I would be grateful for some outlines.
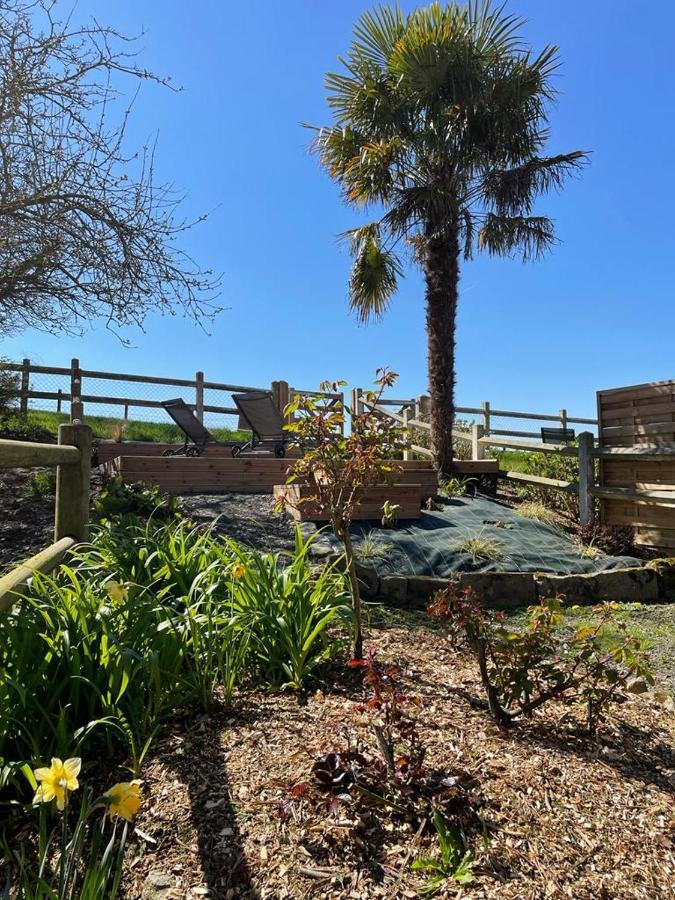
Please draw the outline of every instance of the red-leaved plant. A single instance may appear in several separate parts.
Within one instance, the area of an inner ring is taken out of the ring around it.
[[[490,713],[500,726],[509,726],[518,716],[529,715],[549,701],[563,698],[581,700],[586,704],[588,729],[593,734],[610,703],[621,700],[635,678],[654,684],[647,656],[641,648],[639,639],[629,633],[625,624],[614,614],[619,605],[607,603],[593,608],[594,619],[576,629],[568,626],[560,597],[547,599],[529,608],[524,627],[509,627],[503,614],[487,611],[471,588],[461,589],[452,584],[437,595],[428,610],[431,615],[448,623],[455,632],[463,635],[476,658]]]
[[[277,506],[309,504],[329,520],[333,531],[343,544],[354,615],[354,658],[363,658],[362,616],[359,583],[349,527],[358,508],[364,490],[376,484],[390,481],[396,470],[395,458],[407,444],[405,431],[390,418],[379,415],[376,410],[383,393],[396,382],[397,374],[384,368],[376,371],[375,390],[362,393],[359,409],[322,406],[313,395],[299,395],[285,408],[285,415],[291,420],[285,428],[294,433],[304,455],[295,463],[287,480],[288,485],[295,482],[303,484],[305,496],[294,500],[289,492],[277,498]],[[336,393],[344,382],[323,382],[320,391]],[[351,432],[343,434],[345,416],[351,417]]]

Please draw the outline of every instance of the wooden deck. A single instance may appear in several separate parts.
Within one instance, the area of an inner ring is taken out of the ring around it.
[[[127,484],[142,481],[156,484],[169,493],[180,494],[218,492],[273,493],[275,485],[283,485],[293,464],[293,458],[278,459],[270,456],[233,458],[222,454],[223,448],[212,448],[203,457],[163,457],[155,450],[143,455],[121,455],[104,462],[103,467],[108,475],[119,474]],[[429,461],[394,461],[400,472],[392,479],[395,484],[418,485],[422,501],[437,493],[436,475]],[[457,462],[455,467],[458,475],[465,476],[484,474],[497,474],[498,464],[496,460]],[[154,445],[163,449],[166,445]]]

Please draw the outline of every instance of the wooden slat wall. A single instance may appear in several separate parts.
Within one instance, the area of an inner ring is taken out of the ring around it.
[[[675,443],[675,380],[671,380],[597,392],[600,447],[630,447],[638,445],[658,446]],[[601,501],[602,520],[607,524],[628,525],[635,527],[636,542],[669,550],[675,549],[675,508],[644,503],[637,500],[607,499]],[[675,490],[675,457],[660,460],[636,460],[604,459],[601,464],[600,482],[603,487],[621,487],[639,490]]]

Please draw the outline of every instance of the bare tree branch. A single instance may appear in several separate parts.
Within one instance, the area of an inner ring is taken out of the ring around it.
[[[158,184],[154,172],[154,146],[148,143],[135,152],[126,151],[126,128],[135,97],[114,117],[121,98],[115,85],[121,78],[153,81],[171,88],[170,82],[137,65],[137,41],[97,22],[79,28],[55,17],[56,0],[0,0],[0,334],[27,327],[56,332],[80,333],[90,320],[103,317],[112,328],[142,325],[149,311],[173,314],[178,310],[203,324],[219,312],[214,303],[220,280],[201,268],[178,244],[181,235],[195,224],[180,217],[181,196],[171,184]]]

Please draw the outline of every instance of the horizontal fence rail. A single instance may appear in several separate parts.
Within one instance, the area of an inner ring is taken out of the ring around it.
[[[273,381],[270,387],[251,386],[207,379],[202,371],[196,372],[194,378],[179,378],[107,371],[83,368],[78,359],[73,359],[69,367],[35,365],[27,358],[20,363],[3,364],[3,369],[17,374],[16,396],[20,413],[24,414],[31,410],[52,411],[69,414],[70,421],[84,421],[86,408],[92,416],[98,407],[119,409],[121,419],[128,420],[133,410],[150,412],[162,410],[165,402],[179,393],[185,394],[185,402],[202,424],[206,416],[228,417],[227,425],[233,430],[250,430],[231,399],[231,394],[270,390],[282,411],[291,399],[301,394],[322,400],[333,409],[344,409],[344,394],[312,391],[291,387],[285,380]],[[114,385],[105,390],[104,382],[130,385],[129,390],[122,395],[112,393]],[[159,422],[171,424],[167,416],[152,416],[138,419],[143,422]],[[50,390],[44,389],[56,380],[61,385]]]
[[[6,612],[20,595],[35,572],[48,573],[59,564],[68,550],[78,542],[87,540],[89,536],[89,515],[92,443],[91,428],[81,424],[61,424],[59,428],[59,444],[51,444],[0,439],[0,468],[31,467],[57,467],[55,512],[54,543],[7,573],[0,578],[0,612]]]

